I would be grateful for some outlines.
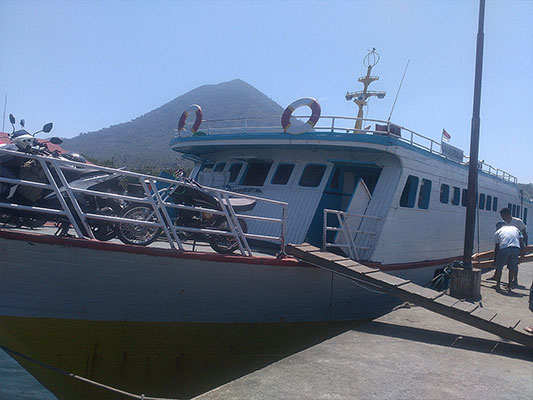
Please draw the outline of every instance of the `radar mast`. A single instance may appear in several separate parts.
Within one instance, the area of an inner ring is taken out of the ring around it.
[[[350,101],[351,99],[358,107],[358,112],[355,127],[356,133],[361,133],[363,114],[363,107],[367,104],[367,100],[372,96],[376,96],[380,99],[384,98],[387,92],[383,91],[369,91],[368,88],[371,83],[379,79],[379,76],[371,76],[372,68],[379,62],[380,58],[379,54],[376,51],[374,47],[365,57],[362,64],[367,68],[367,72],[366,76],[361,77],[357,80],[365,85],[364,86],[362,91],[351,92],[347,92],[345,96],[346,100]]]

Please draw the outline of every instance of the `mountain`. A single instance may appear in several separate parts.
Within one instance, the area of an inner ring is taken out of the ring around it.
[[[191,104],[198,104],[202,107],[204,120],[210,120],[249,117],[275,117],[278,122],[283,110],[279,105],[251,85],[239,79],[213,85],[205,85],[192,90],[159,107],[131,121],[111,126],[94,132],[82,133],[72,139],[64,139],[63,148],[80,153],[99,163],[120,167],[124,166],[128,169],[151,171],[157,171],[164,168],[174,168],[181,155],[169,149],[169,142],[176,134],[174,130],[183,111]],[[203,124],[201,129],[205,128]]]

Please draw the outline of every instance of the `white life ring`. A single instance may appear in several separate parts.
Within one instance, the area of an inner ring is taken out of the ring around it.
[[[284,111],[281,118],[281,122],[284,132],[291,134],[301,134],[310,131],[316,124],[320,118],[321,112],[321,108],[317,100],[313,98],[305,97],[297,100],[290,104]],[[307,106],[311,109],[312,113],[309,119],[305,124],[295,126],[291,124],[290,119],[294,111],[298,108],[303,106]]]
[[[195,120],[193,125],[191,129],[191,133],[196,133],[200,127],[202,122],[203,114],[202,110],[200,106],[196,104],[192,104],[183,112],[179,120],[177,130],[178,133],[182,134],[182,132],[186,132],[185,129],[185,125],[187,118],[191,115],[195,114]]]

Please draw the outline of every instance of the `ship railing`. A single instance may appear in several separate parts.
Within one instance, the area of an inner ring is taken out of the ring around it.
[[[321,116],[317,125],[313,128],[313,132],[326,132],[335,133],[381,135],[390,136],[413,146],[461,164],[468,164],[470,158],[464,155],[460,149],[456,157],[443,151],[442,143],[407,128],[385,120],[340,116]],[[203,133],[210,135],[232,134],[245,133],[243,134],[278,133],[283,132],[280,122],[280,117],[255,117],[209,120],[205,120],[202,125]],[[488,174],[509,182],[517,183],[517,178],[510,174],[481,160],[479,164],[479,169]],[[309,118],[309,115],[292,116],[294,123],[302,123]],[[355,125],[359,120],[361,128],[356,130]]]
[[[38,162],[44,174],[43,182],[11,178],[4,175],[0,176],[0,185],[8,184],[7,192],[16,185],[53,191],[58,201],[58,208],[54,208],[9,202],[7,195],[0,198],[0,208],[4,208],[33,213],[40,216],[46,215],[62,217],[69,222],[78,237],[83,238],[95,239],[90,222],[95,220],[118,224],[124,224],[157,228],[162,230],[170,248],[185,252],[180,233],[185,232],[229,236],[236,239],[241,255],[252,256],[249,239],[278,243],[280,247],[280,252],[284,253],[286,242],[287,203],[245,194],[232,192],[200,185],[188,178],[171,179],[91,164],[82,163],[54,157],[19,152],[0,148],[0,156],[22,158],[21,164],[32,159]],[[113,199],[123,204],[145,204],[152,209],[151,220],[139,220],[113,215],[96,214],[84,211],[74,193],[81,193],[103,199]],[[66,168],[97,170],[114,176],[127,186],[140,188],[134,196],[125,189],[123,193],[112,193],[105,191],[91,190],[70,184],[64,174]],[[169,213],[169,209],[185,210],[201,213],[215,214],[224,216],[229,231],[212,228],[203,228],[176,225]],[[188,185],[211,193],[217,198],[220,210],[174,203],[169,200],[172,189]],[[231,203],[229,198],[242,198],[273,205],[279,217],[259,216],[237,213]],[[244,232],[238,220],[253,220],[263,223],[279,225],[279,234],[267,235]],[[165,187],[158,190],[158,184]]]
[[[360,261],[360,251],[371,250],[373,247],[358,245],[359,241],[357,239],[364,235],[369,238],[378,234],[374,231],[368,231],[363,229],[365,219],[377,222],[383,219],[381,217],[369,215],[345,212],[337,210],[324,209],[323,214],[323,227],[322,250],[326,251],[329,248],[334,247],[344,249],[351,259],[356,261]],[[336,242],[327,242],[327,232],[336,232],[334,241],[338,239],[338,235],[342,234],[342,241]],[[350,224],[354,219],[358,219],[358,223]],[[328,218],[333,215],[336,218]],[[353,229],[354,224],[357,228]]]

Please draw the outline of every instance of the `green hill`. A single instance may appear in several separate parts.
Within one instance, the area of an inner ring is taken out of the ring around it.
[[[204,120],[224,119],[248,117],[274,117],[277,122],[283,111],[279,105],[249,84],[238,79],[214,85],[205,85],[192,90],[157,108],[131,121],[111,126],[94,132],[82,133],[72,139],[65,139],[63,147],[69,150],[78,152],[99,163],[130,169],[149,171],[157,171],[164,168],[174,168],[181,155],[169,149],[169,143],[174,135],[178,120],[182,112],[191,104],[197,103],[202,107]],[[181,161],[181,165],[185,165],[185,161]]]

